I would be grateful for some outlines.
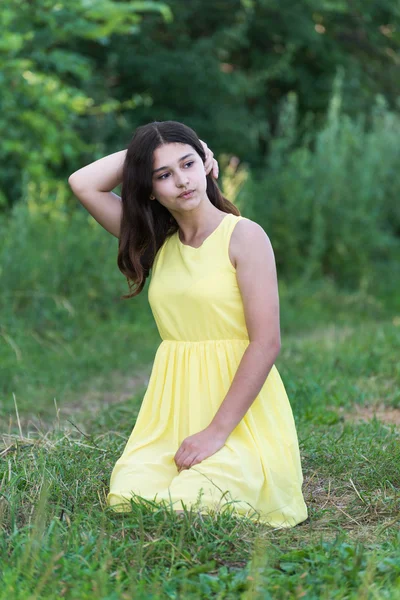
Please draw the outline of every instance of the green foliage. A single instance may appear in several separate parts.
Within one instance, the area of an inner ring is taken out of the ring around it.
[[[296,146],[297,100],[295,95],[289,95],[280,115],[278,134],[272,141],[264,172],[248,179],[240,193],[252,203],[251,214],[265,229],[271,238],[281,274],[292,279],[301,277],[303,282],[323,276],[329,276],[350,287],[369,286],[375,275],[371,263],[390,259],[399,249],[397,237],[400,231],[400,215],[398,199],[400,194],[400,154],[398,144],[400,132],[400,119],[396,113],[388,110],[383,99],[379,96],[367,122],[365,116],[353,119],[341,112],[341,91],[337,89],[331,100],[329,113],[321,129],[314,134],[309,133],[300,146]]]
[[[235,71],[242,70],[246,72],[249,90],[249,103],[253,115],[262,126],[260,130],[260,151],[265,150],[266,134],[265,125],[274,132],[277,123],[279,102],[290,91],[295,91],[299,99],[301,117],[310,112],[323,116],[329,101],[331,86],[338,67],[344,67],[346,74],[344,89],[345,110],[353,115],[368,109],[371,97],[382,92],[395,105],[399,92],[393,83],[399,62],[400,39],[397,26],[399,15],[398,3],[376,0],[350,2],[325,0],[305,0],[298,2],[291,0],[252,0],[245,3],[246,8],[245,17],[237,23],[236,34],[225,47],[226,61],[232,65]]]
[[[65,167],[86,152],[94,150],[93,139],[83,139],[80,123],[83,116],[100,115],[99,124],[105,115],[135,106],[142,99],[132,94],[122,102],[112,97],[109,81],[100,85],[92,56],[84,48],[90,48],[90,44],[104,45],[112,35],[136,35],[143,12],[160,11],[166,19],[170,18],[170,10],[159,2],[116,2],[112,0],[97,0],[87,3],[77,0],[54,2],[43,0],[32,2],[5,0],[0,4],[0,20],[3,26],[0,44],[0,95],[1,99],[0,132],[2,142],[0,150],[0,207],[28,194],[31,183],[37,186],[45,182],[57,191],[67,184],[58,182],[60,174],[65,174]]]
[[[42,322],[46,322],[47,304],[43,297],[50,296],[50,302],[55,303],[52,297],[59,298],[64,307],[60,307],[60,314],[54,314],[54,318],[58,321],[63,313],[67,316],[79,310],[97,312],[100,307],[106,317],[106,306],[111,307],[113,302],[125,291],[125,282],[116,265],[117,240],[98,227],[82,208],[69,215],[61,213],[49,218],[41,214],[34,215],[26,205],[20,204],[13,209],[12,217],[3,220],[2,228],[4,244],[1,249],[1,289],[12,301],[4,304],[2,308],[7,314],[22,316],[39,328]]]
[[[389,1],[370,0],[368,4],[307,0],[300,3],[293,0],[233,0],[228,3],[205,0],[154,2],[99,0],[84,3],[79,0],[52,2],[41,0],[34,2],[3,0],[0,9],[0,18],[4,29],[0,45],[0,94],[2,105],[0,116],[1,147],[0,152],[0,207],[26,197],[28,185],[48,181],[56,191],[81,164],[125,146],[136,126],[152,120],[177,119],[192,125],[217,153],[234,154],[256,166],[263,164],[278,127],[280,103],[290,91],[297,94],[299,120],[306,127],[309,113],[315,115],[315,126],[325,117],[333,80],[339,66],[344,68],[343,100],[345,113],[353,116],[367,111],[374,96],[381,93],[393,110],[397,105],[399,86],[396,76],[399,60],[398,6]]]
[[[304,597],[310,600],[357,599],[362,597],[369,598],[393,598],[400,580],[400,561],[397,557],[382,556],[378,550],[370,549],[359,543],[350,543],[344,534],[339,534],[334,541],[316,541],[315,545],[289,550],[280,550],[271,544],[264,551],[260,549],[252,562],[258,568],[253,568],[250,575],[255,582],[244,600],[279,600]]]
[[[383,94],[394,109],[399,95],[397,72],[399,60],[398,6],[389,1],[371,0],[368,4],[311,0],[296,1],[246,0],[232,0],[228,3],[211,0],[193,0],[183,4],[178,0],[168,0],[175,19],[167,25],[148,14],[144,20],[141,37],[125,40],[119,37],[110,49],[115,53],[116,81],[121,100],[132,86],[152,92],[152,106],[140,106],[128,116],[127,129],[154,119],[170,118],[183,121],[194,127],[217,153],[230,152],[258,167],[268,154],[271,135],[275,135],[279,117],[279,105],[289,92],[295,92],[299,100],[299,116],[302,123],[310,113],[316,116],[316,124],[324,118],[331,94],[332,83],[339,67],[344,68],[346,75],[343,88],[344,111],[353,116],[368,110],[373,97],[378,93]],[[118,140],[118,124],[111,135]]]
[[[12,392],[19,398],[23,393],[33,406],[46,388],[45,398],[61,398],[83,384],[88,377],[101,379],[103,375],[102,363],[107,364],[106,373],[124,366],[129,369],[133,362],[143,362],[148,355],[148,347],[153,348],[157,332],[154,324],[140,351],[132,349],[132,339],[136,339],[141,328],[152,320],[147,300],[147,287],[133,305],[120,297],[127,291],[127,283],[116,266],[117,240],[100,228],[82,208],[69,214],[63,201],[50,194],[42,204],[31,199],[27,204],[15,204],[11,213],[0,220],[0,310],[2,314],[0,329],[0,413],[12,400]],[[124,348],[120,355],[115,349]]]

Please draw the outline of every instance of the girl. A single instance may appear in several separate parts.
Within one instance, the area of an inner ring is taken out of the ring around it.
[[[134,428],[112,472],[107,502],[115,511],[129,511],[135,496],[172,503],[179,513],[185,505],[197,505],[201,512],[230,505],[234,512],[276,527],[291,527],[308,518],[301,487],[303,480],[296,429],[286,392],[274,363],[280,351],[279,301],[275,261],[270,241],[262,227],[241,215],[236,207],[222,195],[214,179],[219,170],[213,154],[189,127],[174,121],[152,122],[137,129],[127,149],[96,161],[71,175],[69,182],[75,194],[86,208],[105,229],[119,238],[118,266],[129,282],[129,298],[141,293],[151,269],[148,298],[162,341],[157,350],[150,378]],[[121,199],[111,191],[122,181]]]

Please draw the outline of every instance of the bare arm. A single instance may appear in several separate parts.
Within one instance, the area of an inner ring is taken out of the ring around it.
[[[95,219],[102,226],[109,232],[119,238],[121,216],[122,212],[121,198],[116,194],[112,190],[120,184],[122,180],[122,169],[126,154],[126,149],[104,157],[76,171],[69,177],[68,182],[73,192],[82,204]]]
[[[240,246],[240,253],[237,258],[236,276],[243,302],[246,324],[249,336],[249,344],[244,353],[238,367],[230,388],[209,426],[217,432],[229,436],[245,415],[262,388],[279,354],[281,345],[278,286],[275,259],[271,243],[263,228],[257,223],[244,218],[236,226],[232,235]]]

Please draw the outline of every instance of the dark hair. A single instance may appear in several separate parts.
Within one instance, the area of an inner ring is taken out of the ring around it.
[[[130,291],[123,298],[134,297],[142,291],[158,250],[167,238],[179,229],[178,223],[169,211],[156,200],[149,200],[152,189],[153,153],[160,145],[171,143],[190,144],[205,163],[205,153],[199,138],[191,128],[179,122],[172,121],[154,122],[137,128],[127,150],[122,176],[122,212],[117,263],[120,270],[126,276]],[[209,199],[216,207],[224,212],[240,215],[239,209],[222,195],[210,172],[207,176],[207,186],[206,191]]]

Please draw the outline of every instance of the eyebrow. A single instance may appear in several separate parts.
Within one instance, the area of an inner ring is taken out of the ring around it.
[[[164,167],[160,167],[152,171],[152,175],[153,174],[157,172],[166,169],[170,168],[167,166],[162,166]],[[180,162],[190,156],[194,156],[194,154],[193,153],[189,153],[180,158],[178,162]]]

